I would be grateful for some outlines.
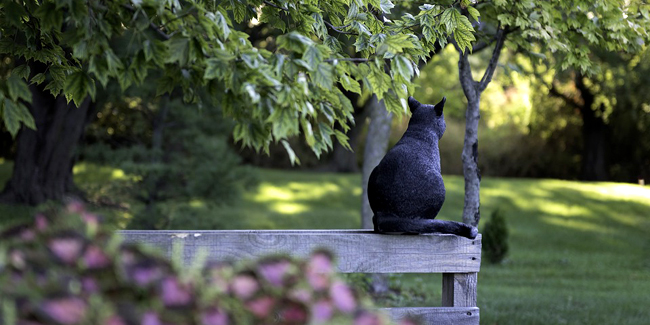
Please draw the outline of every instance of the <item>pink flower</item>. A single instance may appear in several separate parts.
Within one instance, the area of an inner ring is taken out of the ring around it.
[[[104,321],[103,325],[126,325],[126,324],[119,316],[113,315]]]
[[[143,287],[149,285],[149,284],[159,280],[163,274],[162,270],[158,267],[154,265],[150,265],[146,266],[135,266],[131,271],[131,276],[134,282],[138,285]]]
[[[325,253],[321,252],[313,255],[307,264],[306,271],[306,277],[308,282],[313,289],[317,291],[324,290],[328,288],[330,283],[330,276],[333,272],[333,267],[331,258]]]
[[[368,312],[364,312],[356,317],[354,321],[354,325],[382,325],[383,323],[380,317],[379,316]]]
[[[324,323],[330,320],[332,316],[334,311],[333,306],[331,302],[327,300],[321,300],[312,305],[312,318],[315,323]]]
[[[82,212],[81,215],[81,219],[87,224],[91,226],[95,226],[96,227],[99,223],[99,218],[97,215],[87,212]]]
[[[327,253],[319,252],[312,255],[308,263],[308,267],[311,271],[321,273],[331,273],[334,271],[331,257],[326,254]]]
[[[356,302],[352,292],[347,285],[340,281],[335,281],[330,289],[330,295],[335,306],[340,310],[345,313],[350,313],[354,311],[356,307]]]
[[[299,304],[295,303],[291,303],[280,312],[280,318],[285,322],[290,323],[294,323],[303,324],[307,322],[307,318],[308,316],[307,312],[303,306]]]
[[[66,237],[61,237],[59,238],[55,238],[50,241],[48,246],[54,255],[62,261],[67,264],[74,264],[79,257],[81,253],[83,247],[83,243],[80,239],[76,238]]]
[[[179,282],[177,278],[171,277],[166,277],[162,282],[161,288],[162,292],[162,300],[165,306],[168,307],[184,306],[190,304],[192,299],[191,293],[187,285],[183,285]]]
[[[39,231],[43,231],[47,228],[48,224],[48,222],[45,216],[44,215],[39,213],[35,217],[35,221],[36,229]]]
[[[81,281],[82,290],[87,293],[95,293],[99,291],[99,286],[97,282],[94,278],[88,277],[84,277]]]
[[[36,234],[33,229],[26,229],[22,231],[21,232],[19,235],[20,239],[29,242],[35,239],[36,235]]]
[[[310,291],[305,289],[294,289],[289,292],[289,297],[295,300],[303,303],[307,303],[311,300],[312,296]]]
[[[274,299],[270,297],[262,297],[254,300],[250,301],[246,304],[247,309],[251,311],[253,314],[259,318],[265,318],[269,316],[273,307],[275,303]]]
[[[75,297],[71,297],[69,298],[58,298],[60,299],[46,301],[41,308],[45,315],[54,320],[55,322],[66,325],[71,324],[76,324],[81,322],[85,316],[86,308],[86,304],[82,299]]]
[[[399,321],[398,325],[416,325],[419,324],[414,321],[414,320],[406,318]]]
[[[260,264],[259,270],[263,278],[267,280],[270,284],[277,287],[282,286],[284,278],[291,266],[290,262],[287,260],[281,260]]]
[[[78,214],[83,212],[84,210],[85,212],[85,208],[83,203],[79,201],[71,201],[66,207],[66,209],[68,213],[74,213]]]
[[[12,265],[18,269],[22,269],[26,266],[25,255],[24,253],[18,250],[12,250],[10,254],[9,255],[9,259]]]
[[[202,313],[202,321],[203,325],[225,325],[229,324],[229,319],[227,314],[222,310],[218,308],[212,308]]]
[[[149,311],[145,313],[144,314],[141,321],[141,325],[162,325],[161,321],[156,313],[152,311]]]
[[[110,260],[106,254],[98,247],[94,245],[90,245],[86,250],[84,254],[83,259],[84,263],[87,268],[92,269],[104,268],[110,264]]]
[[[231,290],[236,297],[244,300],[249,298],[253,296],[259,289],[259,285],[256,279],[251,276],[247,275],[237,275],[232,281],[231,286]]]

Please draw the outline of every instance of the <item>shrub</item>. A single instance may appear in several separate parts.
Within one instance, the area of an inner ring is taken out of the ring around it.
[[[508,230],[505,219],[499,209],[493,211],[490,220],[488,220],[484,227],[482,244],[483,254],[490,263],[494,264],[502,262],[508,251]]]
[[[286,256],[267,257],[255,262],[240,262],[236,265],[211,263],[186,269],[139,245],[121,243],[119,236],[104,229],[98,216],[86,211],[81,204],[72,203],[63,211],[37,214],[34,224],[15,227],[0,233],[0,324],[65,324],[92,324],[115,325],[138,324],[203,324],[207,325],[228,324],[387,324],[385,317],[369,310],[368,300],[356,292],[335,275],[332,255],[325,251],[316,251],[307,261],[296,260]]]

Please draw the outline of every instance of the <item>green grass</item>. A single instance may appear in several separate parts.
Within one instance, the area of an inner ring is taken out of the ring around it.
[[[650,317],[650,188],[629,184],[572,182],[568,181],[484,178],[481,191],[482,213],[486,219],[495,208],[503,209],[510,231],[510,254],[502,265],[490,265],[484,262],[479,277],[478,305],[481,309],[481,324],[649,324]],[[349,175],[262,170],[260,186],[246,193],[240,202],[215,209],[201,199],[178,203],[184,207],[171,217],[179,219],[189,213],[197,218],[211,218],[220,229],[289,229],[359,228],[360,175]],[[76,180],[97,199],[112,199],[121,209],[103,208],[109,219],[122,226],[128,222],[136,203],[123,196],[110,194],[117,190],[105,184],[125,178],[124,174],[110,168],[81,164],[76,170]],[[403,275],[396,278],[405,294],[390,301],[396,305],[426,306],[440,305],[440,275]],[[463,203],[463,177],[447,176],[445,180],[447,191],[447,199],[439,218],[460,220]],[[13,207],[0,206],[0,225],[30,212]],[[8,177],[8,163],[0,164],[0,183]]]

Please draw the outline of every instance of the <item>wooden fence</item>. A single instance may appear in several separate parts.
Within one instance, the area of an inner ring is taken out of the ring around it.
[[[184,260],[187,264],[193,261],[198,251],[204,249],[208,254],[208,261],[221,261],[246,258],[255,258],[270,254],[286,253],[299,257],[306,257],[317,248],[325,248],[333,252],[337,259],[339,271],[343,273],[442,273],[442,307],[422,307],[384,308],[394,319],[409,316],[421,319],[427,324],[479,325],[479,309],[476,305],[477,289],[477,272],[479,272],[481,259],[481,234],[473,240],[453,235],[383,235],[364,230],[231,230],[229,231],[121,231],[125,241],[145,243],[159,248],[170,257],[174,243],[182,243]]]

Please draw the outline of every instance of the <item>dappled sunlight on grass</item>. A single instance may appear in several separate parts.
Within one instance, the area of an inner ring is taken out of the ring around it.
[[[126,174],[123,170],[106,166],[100,166],[95,164],[89,163],[77,163],[73,168],[73,172],[76,182],[108,182],[118,180],[125,180],[130,179],[130,176]]]
[[[271,208],[276,212],[283,214],[295,214],[305,212],[309,210],[309,208],[307,205],[295,203],[286,202],[282,202],[280,203],[275,203],[271,205]]]
[[[590,214],[593,213],[588,209],[583,206],[572,205],[546,200],[543,201],[535,199],[530,203],[535,203],[535,206],[537,206],[541,212],[551,215],[561,216],[566,217],[594,217]]]
[[[542,220],[548,224],[577,230],[584,231],[596,232],[604,234],[613,230],[604,226],[600,226],[592,222],[585,221],[572,218],[553,216],[543,216]]]

